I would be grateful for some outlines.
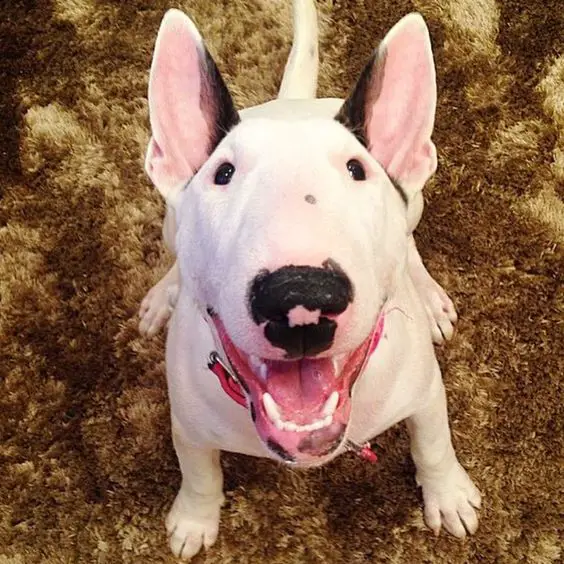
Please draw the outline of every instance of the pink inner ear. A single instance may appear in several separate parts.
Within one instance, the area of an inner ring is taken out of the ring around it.
[[[373,80],[380,83],[380,91],[377,99],[371,109],[367,108],[367,131],[371,152],[385,168],[387,173],[407,188],[421,189],[426,181],[436,168],[436,155],[435,148],[431,140],[436,102],[435,74],[430,42],[426,26],[420,16],[410,15],[401,20],[390,32],[383,43],[385,61],[380,70],[384,76],[376,76]]]
[[[152,138],[148,148],[146,163],[147,172],[158,189],[166,196],[171,189],[190,178],[206,159],[210,136],[210,121],[213,117],[205,115],[201,107],[202,78],[201,73],[201,61],[205,52],[201,37],[189,18],[177,10],[170,10],[164,17],[157,39],[149,83],[149,107]]]

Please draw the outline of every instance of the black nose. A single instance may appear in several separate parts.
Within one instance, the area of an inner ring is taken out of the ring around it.
[[[284,349],[288,358],[298,358],[304,356],[312,356],[330,348],[333,342],[337,323],[333,318],[343,312],[353,300],[353,288],[350,280],[340,266],[331,258],[323,263],[323,268],[307,266],[285,266],[273,272],[261,271],[252,281],[249,293],[249,304],[252,317],[256,324],[266,323],[264,331],[266,337],[274,346]],[[320,310],[319,322],[300,325],[290,326],[288,315],[291,310],[299,305],[311,312]]]

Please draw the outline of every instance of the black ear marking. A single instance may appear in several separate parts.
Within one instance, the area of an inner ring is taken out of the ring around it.
[[[390,181],[400,196],[403,202],[407,207],[408,204],[408,197],[406,192],[402,186],[394,179],[388,175],[388,177]]]
[[[200,99],[202,106],[207,108],[210,114],[214,119],[215,130],[212,133],[208,148],[209,154],[214,151],[217,146],[230,130],[240,122],[240,117],[235,107],[233,100],[229,91],[213,58],[206,47],[205,52],[201,67],[202,76],[207,78],[207,80],[202,80],[202,85]]]
[[[349,130],[366,149],[370,150],[370,142],[368,138],[366,126],[372,105],[376,102],[380,94],[384,78],[387,52],[384,46],[380,45],[372,56],[363,70],[353,90],[335,117],[335,119]],[[388,175],[388,177],[406,206],[408,202],[407,193],[399,183]]]
[[[335,117],[337,121],[349,129],[364,147],[369,148],[369,139],[367,138],[366,125],[368,114],[372,105],[379,96],[383,82],[385,63],[387,55],[385,48],[381,45],[372,56],[363,70],[354,88]]]

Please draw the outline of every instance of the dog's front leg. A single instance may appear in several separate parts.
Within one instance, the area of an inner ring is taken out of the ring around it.
[[[217,539],[221,507],[224,501],[223,488],[223,477],[220,462],[220,451],[192,447],[184,439],[173,423],[173,442],[179,462],[182,474],[182,480],[181,487],[166,520],[166,526],[170,542],[170,547],[175,556],[185,559],[189,559],[200,551],[201,547],[208,548],[213,545]]]
[[[156,285],[152,287],[143,300],[140,307],[139,314],[140,319],[139,328],[140,334],[153,338],[168,320],[176,304],[179,289],[180,277],[177,261]]]
[[[139,330],[142,335],[152,337],[166,324],[176,304],[180,282],[180,273],[177,260],[170,269],[149,291],[142,301],[139,311]],[[163,238],[166,246],[172,255],[176,256],[175,242],[176,224],[175,213],[172,205],[167,205],[163,226]]]
[[[458,461],[452,445],[448,419],[445,390],[441,380],[439,388],[428,405],[417,412],[406,421],[411,441],[411,451],[416,467],[416,482],[422,487],[425,522],[438,535],[442,524],[454,536],[462,538],[468,533],[473,534],[478,527],[478,518],[475,509],[479,508],[481,499],[480,493]]]
[[[410,235],[408,243],[408,268],[409,274],[420,297],[424,306],[430,326],[433,340],[436,344],[441,344],[452,337],[454,330],[454,324],[457,320],[457,314],[453,303],[445,291],[433,278],[429,273],[426,268],[417,249],[413,235]]]

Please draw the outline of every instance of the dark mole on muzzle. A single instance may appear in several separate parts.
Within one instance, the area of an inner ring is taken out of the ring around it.
[[[296,459],[290,454],[278,443],[271,439],[268,438],[267,445],[270,450],[276,454],[286,462],[292,462]]]

